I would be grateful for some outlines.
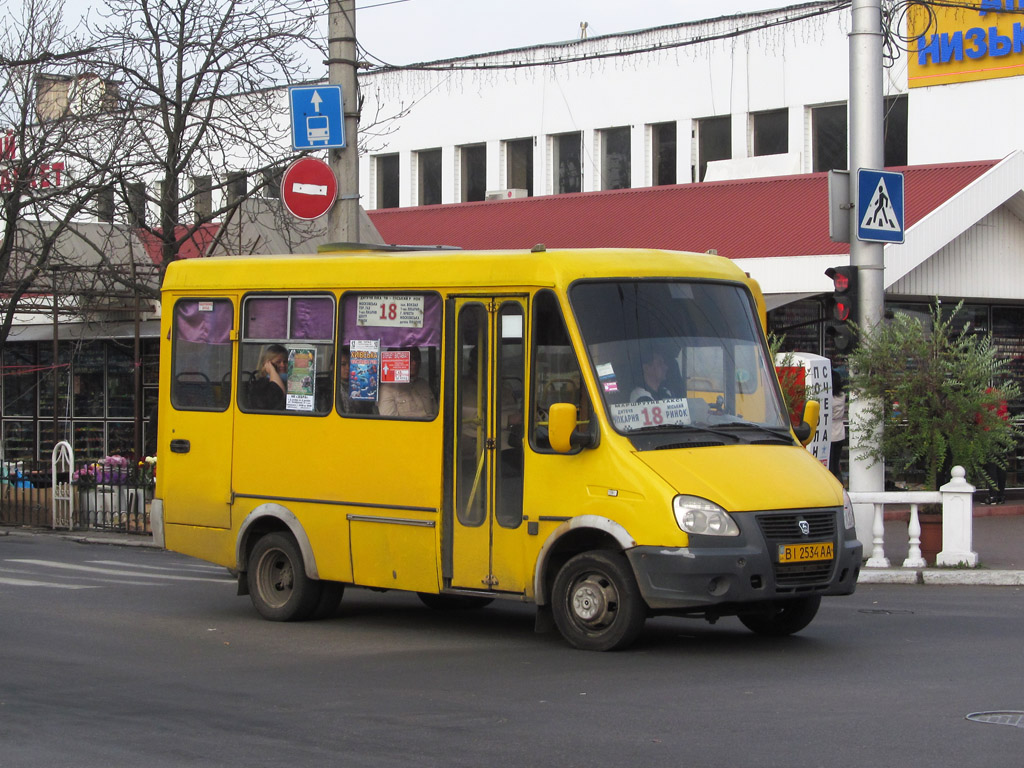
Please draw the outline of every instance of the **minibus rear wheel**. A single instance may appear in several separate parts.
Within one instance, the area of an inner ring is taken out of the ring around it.
[[[266,619],[277,621],[300,621],[310,618],[317,608],[322,592],[321,582],[309,578],[306,574],[300,550],[291,535],[280,532],[273,532],[265,535],[257,541],[250,554],[247,575],[250,596],[256,610]]]
[[[575,555],[559,571],[554,582],[551,601],[553,617],[560,632],[571,645],[584,650],[606,651],[624,648],[636,640],[642,629],[646,618],[646,607],[628,562],[620,552],[596,550]]]
[[[781,637],[796,633],[809,625],[816,615],[821,601],[821,596],[810,596],[795,599],[776,601],[766,610],[742,614],[738,616],[743,625],[757,634],[775,637]]]

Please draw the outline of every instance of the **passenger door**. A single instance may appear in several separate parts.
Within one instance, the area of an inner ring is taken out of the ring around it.
[[[235,307],[229,299],[188,298],[176,300],[173,311],[169,380],[161,383],[170,389],[158,418],[158,470],[166,523],[226,528],[230,527],[232,441],[233,437],[233,411],[231,403]]]
[[[454,355],[453,376],[454,404],[448,415],[453,438],[449,504],[453,507],[447,516],[452,526],[452,538],[445,570],[451,574],[450,585],[456,588],[522,593],[528,578],[523,565],[523,425],[525,410],[525,337],[526,297],[520,296],[458,298],[453,301],[455,343],[448,346]]]

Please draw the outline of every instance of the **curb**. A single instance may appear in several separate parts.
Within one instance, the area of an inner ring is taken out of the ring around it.
[[[925,585],[972,585],[995,586],[1024,586],[1024,571],[1002,570],[948,569],[870,569],[862,568],[858,578],[858,584],[902,584]]]

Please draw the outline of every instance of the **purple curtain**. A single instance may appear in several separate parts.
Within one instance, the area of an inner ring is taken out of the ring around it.
[[[291,338],[296,339],[327,340],[333,339],[334,319],[334,302],[329,298],[323,297],[294,298],[292,304],[292,331]]]
[[[358,295],[349,294],[344,297],[343,343],[347,345],[354,339],[380,339],[382,347],[439,347],[441,332],[441,298],[436,294],[423,294],[424,304],[423,327],[367,326],[357,326],[357,309]]]
[[[178,301],[175,307],[175,326],[178,339],[189,342],[209,344],[228,344],[230,333],[233,327],[233,308],[230,301],[216,300],[191,299]]]

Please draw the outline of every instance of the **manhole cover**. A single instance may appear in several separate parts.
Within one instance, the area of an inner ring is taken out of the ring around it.
[[[990,723],[1002,725],[1006,725],[1024,728],[1024,711],[993,711],[989,712],[980,712],[967,715],[966,719],[977,722]]]

